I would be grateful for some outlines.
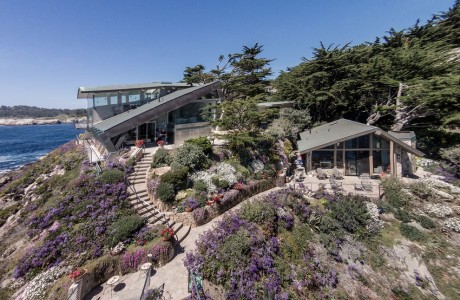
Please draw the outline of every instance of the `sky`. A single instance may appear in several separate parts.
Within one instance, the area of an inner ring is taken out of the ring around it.
[[[0,0],[0,105],[27,105],[51,108],[86,108],[86,100],[76,99],[78,87],[163,81],[181,81],[185,67],[201,64],[211,69],[217,64],[219,55],[240,52],[243,46],[252,46],[257,42],[265,47],[261,57],[275,59],[271,64],[275,76],[281,71],[300,63],[302,57],[311,57],[313,48],[318,47],[322,41],[325,45],[359,44],[382,36],[392,27],[399,30],[412,26],[418,18],[424,23],[433,15],[447,10],[454,5],[454,0],[294,0],[234,0],[230,1],[194,0],[141,0],[104,0]]]

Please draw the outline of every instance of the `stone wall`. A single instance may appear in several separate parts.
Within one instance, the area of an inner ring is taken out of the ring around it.
[[[169,215],[170,219],[188,226],[195,227],[203,225],[207,223],[248,198],[272,188],[275,187],[278,180],[274,179],[265,179],[251,182],[242,189],[240,190],[236,190],[232,189],[224,193],[223,197],[219,204],[215,203],[198,209],[203,209],[207,211],[207,218],[200,224],[197,223],[193,216],[193,212],[176,213]]]

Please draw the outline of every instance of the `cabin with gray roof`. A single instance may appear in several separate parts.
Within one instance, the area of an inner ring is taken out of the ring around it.
[[[307,172],[318,168],[329,169],[336,167],[342,170],[346,176],[353,176],[367,173],[372,176],[386,173],[399,177],[411,175],[414,171],[413,156],[425,156],[422,152],[415,148],[415,134],[411,132],[386,132],[378,127],[344,119],[339,120],[318,126],[300,133],[300,138],[297,142],[298,150],[302,156]]]
[[[126,145],[134,144],[135,140],[142,140],[146,143],[154,143],[160,139],[167,143],[182,144],[186,139],[209,135],[211,129],[208,122],[202,118],[203,109],[210,104],[215,104],[222,99],[221,83],[217,81],[206,84],[195,84],[160,82],[92,87],[79,87],[77,95],[77,99],[86,99],[88,103],[88,110],[87,127],[107,152],[114,152]]]

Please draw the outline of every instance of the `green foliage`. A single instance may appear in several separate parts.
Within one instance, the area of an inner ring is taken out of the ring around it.
[[[426,236],[418,229],[417,228],[407,224],[403,223],[401,223],[399,228],[402,235],[412,241],[416,241],[421,242],[426,240]]]
[[[206,155],[203,151],[201,147],[194,144],[186,143],[181,147],[177,149],[174,153],[172,162],[176,163],[183,166],[186,166],[191,169],[196,170],[200,170],[209,165],[209,161]]]
[[[344,196],[340,196],[337,201],[332,201],[328,202],[326,206],[330,211],[330,215],[339,222],[344,229],[351,233],[356,233],[361,230],[365,229],[367,222],[370,217],[365,203],[365,198],[361,196],[357,195],[348,195]]]
[[[95,282],[101,282],[107,279],[107,274],[115,274],[119,267],[119,257],[110,255],[105,255],[93,261],[88,265],[86,267],[91,275],[92,273]]]
[[[202,65],[199,64],[193,67],[187,67],[184,71],[183,77],[183,81],[184,81],[189,84],[195,84],[202,83],[204,84],[212,82],[214,78],[213,74],[204,72],[206,68]]]
[[[127,160],[125,165],[127,166],[125,167],[132,167],[136,165],[136,161],[135,157],[132,157]]]
[[[409,185],[409,189],[412,190],[410,191],[419,197],[423,199],[427,199],[434,195],[433,194],[433,193],[429,187],[426,183],[419,181],[417,181]]]
[[[212,183],[219,189],[225,189],[229,187],[229,182],[226,180],[220,179],[219,176],[213,176],[211,179]]]
[[[14,204],[6,208],[0,209],[0,227],[3,226],[3,225],[10,216],[15,214],[19,211],[20,207],[20,203],[14,203]]]
[[[456,147],[452,147],[441,151],[441,156],[446,162],[452,166],[457,174],[460,173],[460,147],[458,146]]]
[[[285,108],[280,110],[279,117],[277,118],[270,124],[265,133],[266,134],[276,139],[290,136],[296,139],[297,137],[297,133],[302,131],[306,128],[312,126],[310,114],[308,110],[301,110],[289,108]]]
[[[126,215],[128,216],[123,216],[116,220],[111,226],[111,240],[109,241],[111,248],[120,242],[123,242],[143,227],[145,223],[145,219],[137,215]]]
[[[223,244],[219,247],[219,257],[226,257],[220,263],[224,269],[234,269],[243,262],[249,262],[250,257],[249,257],[251,246],[251,239],[250,235],[246,229],[242,228],[234,234],[228,237]]]
[[[72,117],[86,117],[86,109],[59,109],[41,108],[33,106],[17,105],[19,106],[6,106],[2,105],[0,108],[0,118],[35,118],[58,117],[65,115]]]
[[[299,261],[303,259],[305,251],[312,240],[312,233],[311,228],[304,224],[300,224],[299,226],[295,226],[292,231],[286,231],[282,232],[281,236],[283,241],[280,246],[280,252],[282,260],[286,261],[293,262]]]
[[[185,182],[188,172],[188,167],[184,166],[181,166],[176,169],[173,169],[160,176],[160,180],[165,183],[169,183],[178,189],[182,188],[185,184]]]
[[[436,226],[435,222],[430,219],[429,217],[421,215],[416,218],[417,220],[423,228],[430,229],[436,228]]]
[[[186,143],[193,144],[199,146],[207,156],[208,155],[212,152],[212,146],[211,142],[206,138],[208,137],[197,137],[199,138],[189,139],[184,142]]]
[[[160,182],[155,192],[156,197],[162,201],[165,202],[173,202],[175,199],[175,190],[174,186],[170,183],[166,182]]]
[[[255,202],[244,203],[241,208],[240,212],[240,216],[244,219],[257,224],[260,224],[268,222],[274,222],[277,216],[276,211],[273,206],[268,203],[261,201],[253,201]]]
[[[111,169],[107,170],[104,170],[99,176],[99,180],[100,180],[102,184],[111,184],[121,182],[125,179],[125,175],[123,171],[116,169]]]
[[[406,210],[398,208],[399,209],[396,209],[394,213],[394,217],[404,223],[408,223],[411,222],[412,218],[411,216]]]
[[[171,163],[172,160],[168,150],[167,150],[163,148],[159,148],[155,153],[152,160],[151,167],[153,168],[157,168],[167,166]]]
[[[400,180],[394,177],[386,177],[382,182],[384,192],[387,200],[392,207],[399,208],[405,206],[409,201],[409,195],[403,191],[404,185]]]
[[[245,178],[248,178],[250,174],[250,172],[247,168],[243,166],[237,161],[233,159],[226,161],[225,162],[229,164],[233,167],[235,168],[235,170]]]
[[[193,187],[196,191],[198,195],[200,193],[202,192],[206,192],[207,190],[207,186],[205,182],[201,180],[198,180],[194,182]]]
[[[342,227],[339,221],[332,217],[328,215],[324,215],[321,219],[319,225],[319,227],[320,231],[326,234],[331,235],[341,235],[343,231]]]

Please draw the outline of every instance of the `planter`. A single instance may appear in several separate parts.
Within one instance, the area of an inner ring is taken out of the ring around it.
[[[71,279],[73,283],[77,283],[81,281],[88,271],[87,269],[83,269],[81,270],[82,272],[78,277],[72,278]]]
[[[162,240],[165,241],[169,241],[173,238],[170,236],[165,236],[167,237],[162,237]]]

